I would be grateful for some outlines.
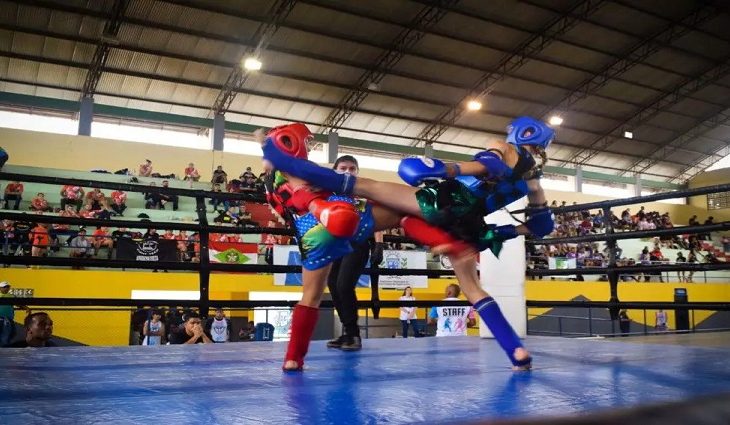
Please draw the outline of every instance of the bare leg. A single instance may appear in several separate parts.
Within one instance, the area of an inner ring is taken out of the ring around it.
[[[326,286],[327,280],[331,267],[331,265],[315,270],[310,270],[302,269],[303,289],[303,296],[299,303],[311,307],[319,307]]]
[[[358,177],[354,189],[354,195],[369,199],[406,215],[422,217],[421,210],[414,194],[420,189],[403,184],[378,181],[361,177]]]

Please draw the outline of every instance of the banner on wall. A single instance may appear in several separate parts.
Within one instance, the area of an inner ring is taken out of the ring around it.
[[[117,243],[117,254],[116,258],[119,260],[127,260],[149,262],[167,261],[174,262],[178,260],[177,255],[177,241],[160,239],[161,240],[135,240],[124,238],[120,238]]]
[[[548,263],[549,269],[553,270],[572,269],[577,268],[577,263],[575,258],[555,257],[548,257]],[[566,275],[561,277],[568,279],[572,279],[578,277],[575,275]]]
[[[427,261],[426,253],[422,251],[385,250],[383,254],[383,261],[379,268],[400,269],[425,269]],[[409,286],[416,288],[428,288],[428,280],[426,276],[390,276],[380,275],[379,288],[400,289]],[[301,258],[297,245],[275,245],[273,255],[274,265],[301,265]],[[274,285],[298,286],[302,285],[301,273],[275,273],[274,278]],[[357,283],[357,287],[370,287],[370,277],[366,275],[361,275]]]
[[[257,264],[258,258],[258,245],[254,243],[226,242],[211,241],[209,245],[209,254],[211,263],[242,264]]]

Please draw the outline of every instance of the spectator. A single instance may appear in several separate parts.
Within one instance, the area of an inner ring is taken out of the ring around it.
[[[191,311],[185,315],[185,323],[175,331],[171,332],[169,343],[172,344],[187,344],[208,343],[212,343],[212,342],[205,333],[201,323],[200,316],[196,313]]]
[[[206,335],[215,343],[224,343],[230,341],[231,327],[230,319],[226,318],[222,308],[218,307],[215,311],[215,316],[206,320],[205,331]]]
[[[710,225],[714,225],[714,218],[715,217],[711,216],[707,218],[703,224],[706,226]],[[711,233],[707,233],[703,234],[701,239],[710,241],[712,240]],[[7,203],[6,205],[6,210],[7,208]]]
[[[167,230],[166,230],[164,234],[161,235],[161,238],[165,240],[176,240],[176,235],[175,235],[173,230],[169,229]]]
[[[24,325],[26,333],[25,339],[11,344],[7,347],[16,348],[39,347],[56,347],[55,343],[50,340],[53,334],[53,322],[49,315],[45,312],[38,312],[27,315],[24,321]]]
[[[76,212],[80,211],[82,205],[82,201],[84,197],[84,190],[78,186],[66,185],[62,187],[60,193],[61,197],[61,201],[60,206],[62,210],[66,210],[66,205],[69,204],[76,206]]]
[[[699,226],[700,224],[698,220],[697,219],[697,215],[693,215],[689,220],[688,225],[691,226]]]
[[[78,218],[79,216],[76,211],[73,205],[66,205],[65,208],[58,213],[60,217],[69,217]],[[66,224],[53,224],[52,229],[53,227],[54,233],[65,233],[69,232],[70,225]]]
[[[31,231],[31,244],[32,242],[31,255],[34,257],[38,257],[45,256],[50,246],[50,240],[49,233],[47,228],[47,224],[38,223]]]
[[[212,180],[211,178],[211,183],[216,184],[220,184],[224,185],[228,183],[227,173],[223,170],[223,167],[219,165],[217,168],[213,173]]]
[[[627,336],[630,332],[631,321],[629,317],[628,316],[627,311],[624,309],[619,312],[619,320],[620,330],[622,334],[623,337]]]
[[[188,236],[185,230],[180,230],[176,236],[174,237],[177,242],[177,246],[178,256],[180,261],[189,261],[190,259],[187,254],[188,250],[187,246],[188,242]]]
[[[144,194],[145,206],[146,209],[162,209],[162,199],[159,193],[153,192],[147,192]],[[157,185],[153,182],[150,182],[150,187],[154,187]]]
[[[266,263],[272,266],[273,262],[273,253],[274,245],[281,244],[281,235],[266,234],[262,234],[262,241],[265,246],[264,257]],[[276,224],[273,220],[269,220],[267,224],[267,228],[275,228]]]
[[[244,180],[242,180],[241,187],[240,185],[242,191],[252,192],[257,190],[256,185],[256,179],[254,175],[250,176]]]
[[[79,216],[83,218],[92,219],[97,218],[97,211],[92,210],[92,205],[90,204],[86,204],[83,209],[80,211]]]
[[[146,345],[153,346],[162,345],[162,336],[165,335],[165,325],[161,320],[162,316],[159,310],[153,310],[151,313],[151,319],[147,320],[144,325],[143,330],[144,339],[143,340],[142,345]]]
[[[467,336],[467,327],[475,326],[476,322],[474,312],[471,306],[449,307],[439,307],[433,306],[429,315],[429,324],[437,323],[437,337],[452,336]],[[449,284],[446,289],[446,297],[443,301],[457,301],[460,294],[460,287],[455,284]]]
[[[44,193],[38,193],[31,201],[30,209],[35,212],[52,212],[53,208],[49,205],[45,197]]]
[[[667,314],[663,309],[659,309],[655,314],[655,327],[656,331],[660,332],[664,332],[667,331]]]
[[[196,182],[200,180],[200,175],[199,171],[195,168],[194,163],[192,163],[192,162],[187,165],[189,166],[185,168],[184,173],[184,180],[187,181],[192,181]]]
[[[222,199],[215,196],[212,196],[209,202],[213,207],[214,211],[218,210],[217,209],[220,204],[225,204],[225,203]],[[220,184],[214,184],[213,187],[212,191],[216,193],[222,193]]]
[[[126,203],[127,195],[124,191],[120,190],[116,190],[111,193],[111,197],[112,201],[110,206],[113,211],[119,216],[123,216],[124,211],[127,209]]]
[[[111,260],[114,244],[114,242],[111,235],[109,233],[107,227],[98,227],[93,233],[93,238],[94,256],[98,255],[100,249],[103,247],[107,248],[107,258]]]
[[[85,197],[86,202],[86,206],[91,206],[90,210],[94,211],[101,210],[106,204],[106,197],[104,193],[98,188],[93,188],[92,191],[88,192]]]
[[[249,321],[246,327],[242,328],[239,332],[239,339],[242,341],[249,341],[254,339],[255,337],[255,330],[256,332],[255,324],[253,321]]]
[[[143,236],[144,241],[145,240],[154,240],[156,241],[160,239],[160,236],[154,228],[151,228],[147,230]]]
[[[246,169],[239,177],[239,179],[243,182],[244,182],[250,178],[256,179],[256,175],[252,172],[252,167],[246,167]]]
[[[13,305],[5,304],[0,306],[0,347],[8,345],[15,335],[15,327],[14,318],[15,310]],[[2,281],[0,284],[0,298],[11,298],[15,296],[10,293],[11,285],[6,281]],[[18,306],[24,309],[30,314],[30,310],[25,306]]]
[[[145,163],[139,165],[139,176],[142,177],[151,177],[151,176],[153,172],[152,161],[146,158]]]
[[[419,337],[419,330],[416,323],[417,319],[416,311],[416,307],[400,307],[400,320],[402,324],[402,330],[403,338],[407,338],[408,334],[409,324],[413,329],[414,337]],[[408,285],[403,291],[402,295],[399,299],[399,301],[414,301],[416,300],[412,293],[412,288]]]
[[[694,250],[695,249],[690,249],[687,259],[687,263],[690,264],[694,264],[698,263],[697,255],[696,254]],[[693,282],[693,279],[694,271],[688,271],[687,273],[687,277],[686,282],[691,283]]]
[[[13,210],[19,210],[19,206],[22,199],[22,194],[24,189],[23,184],[18,181],[14,181],[7,184],[4,193],[4,209],[9,209],[9,201],[15,201],[14,203]]]
[[[91,244],[86,236],[86,228],[80,227],[77,235],[69,241],[69,246],[72,248],[70,254],[70,258],[89,258],[91,255]],[[74,266],[75,269],[80,269],[80,267]]]
[[[171,203],[173,211],[178,211],[178,201],[179,199],[177,195],[171,194],[162,193],[159,194],[160,200],[160,209],[165,209],[165,204]],[[163,180],[162,184],[162,188],[169,188],[169,180]]]

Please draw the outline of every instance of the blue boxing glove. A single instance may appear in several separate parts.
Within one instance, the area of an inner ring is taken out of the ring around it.
[[[484,182],[476,177],[468,175],[458,176],[457,175],[456,179],[467,188],[470,192],[476,196],[481,198],[485,198],[488,194],[484,187]]]
[[[434,178],[447,178],[447,167],[443,162],[437,159],[427,158],[405,158],[399,163],[398,173],[403,181],[412,186],[418,186],[426,180]]]
[[[493,230],[497,239],[503,241],[513,239],[519,236],[516,230],[516,226],[510,224],[506,225],[496,226]]]
[[[533,235],[542,238],[553,232],[555,226],[554,217],[551,210],[546,205],[541,207],[529,209],[527,213],[528,220],[524,223]]]

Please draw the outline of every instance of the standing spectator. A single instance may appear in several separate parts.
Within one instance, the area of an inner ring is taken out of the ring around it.
[[[99,250],[103,247],[107,247],[107,258],[111,260],[114,244],[114,242],[111,235],[109,233],[107,227],[98,227],[92,234],[93,238],[94,256],[98,256]]]
[[[215,311],[215,316],[206,320],[205,331],[206,335],[215,343],[224,343],[230,341],[231,327],[230,319],[226,318],[222,308],[218,307]]]
[[[145,206],[146,209],[161,209],[162,205],[162,200],[160,194],[155,192],[147,192],[144,194]],[[153,182],[150,182],[150,187],[154,187],[157,185]]]
[[[677,257],[675,263],[678,264],[682,264],[687,262],[687,259],[682,255],[684,254],[680,251],[677,253]],[[681,270],[677,272],[679,282],[685,282],[686,278],[685,277],[685,271]]]
[[[215,196],[212,196],[209,202],[213,207],[214,211],[218,210],[218,205],[225,204],[225,201]],[[214,184],[213,187],[212,191],[216,193],[221,193],[221,185],[219,184]]]
[[[211,183],[215,184],[219,184],[226,185],[228,182],[227,174],[223,169],[223,167],[219,165],[215,171],[213,173],[212,180],[211,178]]]
[[[13,210],[18,210],[20,203],[22,199],[22,194],[24,189],[23,184],[18,181],[14,181],[7,184],[4,193],[4,209],[9,209],[9,201],[14,200]]]
[[[31,242],[32,246],[31,251],[31,255],[34,257],[38,257],[45,256],[47,252],[50,245],[50,240],[49,233],[47,228],[47,224],[38,223],[31,231]]]
[[[30,210],[37,212],[52,212],[53,208],[49,205],[45,197],[44,193],[39,193],[31,200]]]
[[[715,217],[711,216],[707,218],[703,224],[706,226],[710,225],[714,225],[714,218]],[[705,233],[707,234],[703,234],[701,239],[710,241],[712,240],[711,233]],[[7,203],[6,205],[6,210],[7,208]]]
[[[689,220],[688,225],[691,226],[699,226],[700,224],[698,220],[697,219],[697,215],[693,215]]]
[[[256,179],[256,175],[252,172],[252,168],[250,167],[246,167],[246,169],[239,177],[239,179],[243,182],[244,182],[250,178]]]
[[[408,334],[409,324],[413,329],[414,337],[419,337],[419,331],[416,324],[417,316],[415,307],[400,307],[400,320],[402,324],[402,330],[403,338],[407,338]],[[399,301],[414,301],[416,300],[412,293],[412,288],[408,285],[404,290],[401,297],[400,296]]]
[[[655,314],[655,325],[656,331],[660,332],[664,332],[667,331],[667,314],[663,309],[659,309]]]
[[[620,330],[622,334],[622,336],[627,336],[630,332],[631,321],[629,317],[628,318],[627,310],[624,309],[619,312],[619,320]]]
[[[178,210],[178,201],[179,199],[177,195],[171,194],[161,193],[159,194],[160,202],[160,209],[165,209],[165,204],[172,203],[173,212]],[[162,184],[162,188],[169,188],[169,180],[163,180]]]
[[[189,261],[190,259],[187,254],[188,250],[187,246],[188,242],[188,236],[185,230],[180,230],[176,236],[174,237],[177,242],[177,246],[178,256],[180,261]]]
[[[452,336],[467,336],[467,327],[474,326],[476,322],[473,308],[471,306],[449,307],[439,307],[433,306],[429,315],[429,324],[437,323],[437,337]],[[460,287],[455,284],[449,284],[446,289],[446,296],[445,301],[457,301],[460,294]]]
[[[687,263],[690,264],[694,264],[698,263],[697,255],[696,254],[694,250],[695,249],[690,249],[687,259]],[[693,279],[694,271],[688,271],[687,273],[687,277],[686,282],[691,283],[693,282]]]
[[[200,175],[199,171],[195,168],[194,163],[193,164],[192,162],[187,165],[189,166],[185,168],[184,173],[184,180],[187,181],[191,181],[195,182],[199,181],[200,177]]]
[[[264,257],[266,264],[273,265],[273,253],[274,245],[281,244],[281,235],[266,234],[262,234],[262,241],[265,245]],[[276,228],[276,223],[271,219],[267,224],[267,228]]]
[[[151,177],[151,176],[153,172],[152,161],[146,158],[145,163],[139,165],[139,176],[142,177]]]
[[[200,317],[197,313],[191,311],[186,314],[184,324],[175,331],[171,333],[169,343],[174,345],[177,344],[187,344],[208,343],[212,343],[212,342],[205,333],[201,323],[202,323]]]
[[[116,190],[111,193],[111,197],[112,201],[110,206],[113,211],[119,216],[123,216],[123,212],[125,211],[127,207],[126,205],[127,195],[124,191],[120,190]]]
[[[46,312],[38,312],[27,315],[24,321],[24,325],[26,333],[25,339],[11,344],[7,347],[16,348],[39,347],[56,347],[55,343],[50,340],[53,334],[53,322],[50,317]]]
[[[148,345],[153,346],[162,345],[162,336],[165,335],[165,326],[161,319],[162,316],[159,310],[153,310],[151,313],[151,319],[147,320],[144,325],[143,332],[144,337],[142,345]]]
[[[0,347],[6,346],[11,341],[15,335],[14,310],[14,306],[9,304],[0,305]],[[15,296],[8,292],[10,292],[11,285],[6,281],[2,281],[0,284],[0,298],[11,298]],[[19,306],[24,309],[29,313],[31,313],[27,306]]]
[[[76,206],[76,212],[79,212],[81,208],[84,195],[84,190],[78,186],[66,185],[62,187],[60,193],[61,197],[61,201],[60,206],[62,210],[66,210],[66,205],[69,204]]]

